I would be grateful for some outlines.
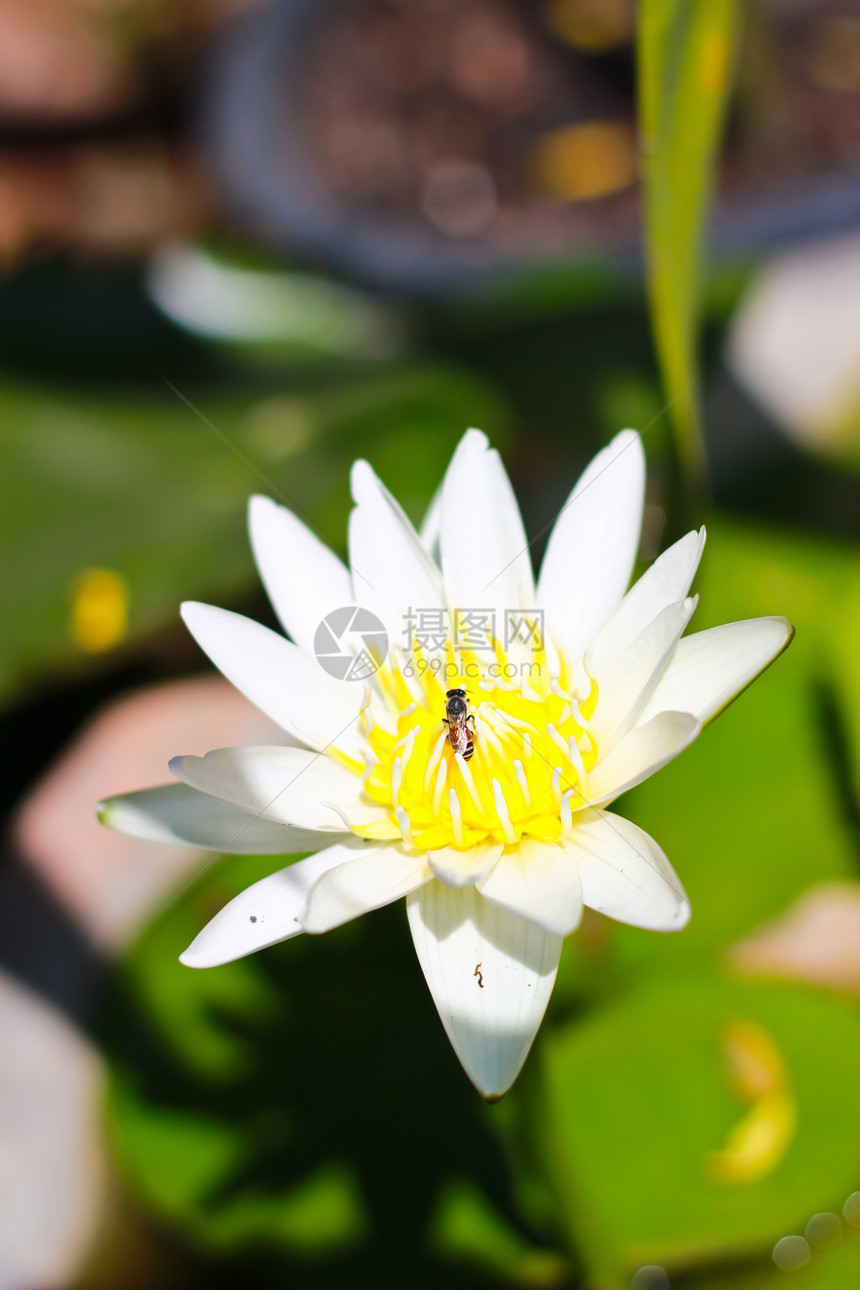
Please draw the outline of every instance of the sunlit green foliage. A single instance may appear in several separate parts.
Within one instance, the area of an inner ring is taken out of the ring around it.
[[[639,117],[643,169],[644,224],[653,327],[671,417],[677,429],[680,455],[693,482],[704,468],[697,357],[697,342],[701,297],[702,257],[721,128],[727,106],[735,57],[740,5],[737,0],[641,0],[638,25]]]

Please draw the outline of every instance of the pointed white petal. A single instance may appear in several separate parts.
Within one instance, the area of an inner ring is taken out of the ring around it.
[[[538,602],[547,613],[548,623],[573,660],[577,659],[619,604],[630,581],[639,545],[644,499],[645,463],[640,436],[630,429],[619,433],[591,462],[575,486],[553,527],[538,580]]]
[[[683,600],[687,595],[700,560],[706,537],[704,526],[697,532],[691,531],[662,553],[628,592],[618,607],[593,640],[591,662],[594,668],[605,669],[633,644],[637,637],[667,606]]]
[[[624,736],[605,758],[600,758],[588,777],[588,802],[592,806],[615,798],[650,776],[690,745],[702,730],[701,723],[688,713],[666,711],[658,714],[645,724],[636,727]]]
[[[205,757],[181,756],[170,760],[170,770],[179,779],[193,788],[255,814],[259,813],[270,819],[304,828],[344,832],[343,818],[332,808],[339,807],[355,826],[367,825],[387,818],[387,812],[366,796],[360,776],[346,769],[328,756],[290,747],[262,746],[220,749],[209,752]]]
[[[605,755],[631,727],[648,701],[696,607],[697,598],[688,598],[681,602],[667,607],[648,625],[614,663],[601,672],[594,668],[598,686],[598,699],[590,724],[594,730],[601,755]]]
[[[465,851],[459,851],[453,848],[442,848],[428,852],[428,861],[431,869],[435,876],[448,885],[458,887],[469,885],[485,874],[496,863],[504,848],[500,844],[480,845]]]
[[[441,563],[440,541],[441,531],[442,501],[442,488],[440,484],[430,503],[419,531],[420,540],[437,566]]]
[[[270,601],[287,633],[306,654],[313,656],[315,633],[320,622],[329,612],[353,603],[351,580],[346,565],[317,536],[288,509],[263,496],[252,496],[249,505],[249,531],[255,560]]]
[[[402,620],[408,609],[442,608],[444,604],[441,575],[404,512],[382,484],[366,461],[357,461],[352,468],[351,485],[355,506],[349,519],[349,551],[355,601],[381,617],[389,633],[391,644],[403,648],[407,643]]]
[[[505,626],[500,617],[506,610],[535,609],[536,601],[528,540],[513,490],[497,451],[489,449],[487,436],[476,430],[469,430],[457,446],[442,485],[441,556],[448,603],[452,609],[484,609],[496,612],[495,631],[501,640]]]
[[[564,849],[577,866],[581,878],[584,904],[622,922],[657,931],[676,931],[685,926],[690,916],[689,901],[679,880],[663,851],[646,832],[625,818],[603,811],[593,811],[578,817],[572,836],[563,843]]]
[[[368,855],[371,845],[353,839],[345,843],[339,843],[272,874],[248,887],[224,907],[203,929],[179,958],[188,967],[203,968],[218,966],[295,936],[303,930],[301,923],[310,890],[323,873],[338,865],[351,861],[364,850]]]
[[[534,923],[548,932],[563,937],[575,929],[581,920],[583,899],[579,873],[563,849],[554,843],[542,843],[532,839],[523,839],[517,848],[504,854],[488,875],[478,880],[477,888],[488,901]]]
[[[406,899],[410,926],[419,961],[449,1039],[468,1076],[485,1098],[495,1099],[507,1091],[521,1069],[541,1021],[554,984],[563,939],[486,901],[473,886],[456,889],[434,880]]]
[[[97,807],[100,821],[107,826],[129,835],[148,840],[240,854],[284,855],[312,852],[330,844],[331,835],[283,824],[251,813],[180,783],[166,785],[108,798]]]
[[[795,631],[787,619],[780,617],[769,617],[727,624],[694,634],[679,641],[675,652],[639,718],[639,724],[646,722],[659,712],[667,709],[690,712],[704,724],[728,706],[790,643]]]
[[[224,676],[253,703],[285,730],[309,747],[319,750],[332,745],[361,761],[364,742],[357,722],[362,696],[361,686],[339,681],[328,675],[317,662],[279,634],[239,614],[196,602],[185,602],[182,607],[183,619],[197,642]]]
[[[305,932],[322,933],[365,913],[392,903],[414,891],[433,878],[425,854],[407,850],[395,844],[388,844],[382,848],[368,853],[325,873],[311,889],[302,922]]]

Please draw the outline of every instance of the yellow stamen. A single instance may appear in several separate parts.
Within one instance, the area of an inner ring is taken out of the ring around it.
[[[438,764],[442,756],[445,743],[447,739],[447,730],[443,729],[440,733],[427,764],[427,768],[424,779],[424,792],[428,791]]]
[[[519,839],[516,831],[513,826],[501,786],[498,780],[494,778],[492,782],[496,812],[506,843],[516,843]]]
[[[484,844],[514,845],[524,836],[552,842],[568,834],[587,798],[588,775],[597,760],[597,745],[588,723],[598,694],[593,680],[585,699],[574,698],[567,683],[571,664],[553,652],[551,673],[547,652],[517,643],[515,664],[506,660],[497,640],[483,654],[456,649],[450,641],[442,653],[423,658],[421,667],[382,666],[377,674],[371,699],[361,709],[370,754],[356,766],[368,798],[382,808],[378,821],[353,828],[363,837],[401,839],[422,851],[450,848],[465,850]],[[466,688],[475,753],[469,762],[453,748],[444,719],[447,689]]]
[[[396,810],[398,809],[403,773],[403,760],[398,756],[394,761],[392,766],[391,787],[391,794],[392,802]]]
[[[410,821],[407,813],[403,807],[397,806],[396,813],[403,840],[407,845],[414,845],[413,840]]]
[[[462,817],[459,800],[456,791],[453,787],[449,789],[448,796],[451,813],[451,821],[455,844],[459,847],[463,847],[463,832]]]
[[[516,779],[523,796],[525,807],[531,806],[531,794],[529,788],[522,761],[516,757],[514,760],[514,771]]]
[[[447,760],[441,759],[439,762],[434,789],[433,798],[433,816],[438,819],[442,799],[442,795],[447,777],[448,764]]]

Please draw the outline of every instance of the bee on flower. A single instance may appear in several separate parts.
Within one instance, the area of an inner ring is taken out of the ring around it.
[[[181,607],[188,629],[221,672],[289,736],[291,744],[223,749],[170,762],[175,784],[106,800],[99,809],[104,823],[137,836],[233,852],[305,856],[249,887],[217,914],[180,957],[198,969],[223,964],[304,932],[320,933],[403,897],[416,952],[446,1032],[467,1074],[485,1097],[496,1098],[510,1088],[527,1056],[552,992],[564,938],[579,925],[583,905],[635,926],[666,932],[683,929],[691,910],[681,883],[659,845],[637,825],[608,809],[614,800],[677,756],[789,644],[793,630],[783,617],[759,618],[685,635],[698,600],[688,594],[704,545],[704,531],[689,533],[664,552],[629,590],[643,516],[645,464],[639,435],[624,430],[591,462],[558,515],[536,582],[522,518],[500,459],[481,432],[469,430],[459,444],[422,532],[415,529],[365,461],[353,466],[348,567],[290,511],[261,496],[250,501],[250,538],[263,582],[289,639],[236,613],[193,602]],[[383,626],[390,647],[358,681],[335,677],[313,656],[317,626],[339,608],[358,605]],[[464,638],[458,622],[475,605],[497,626],[513,616],[527,628],[499,635],[491,626]],[[425,606],[437,625],[431,639],[418,640],[405,629],[417,606]],[[470,480],[470,506],[462,507],[462,478]]]

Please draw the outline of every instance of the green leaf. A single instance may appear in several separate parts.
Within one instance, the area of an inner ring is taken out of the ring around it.
[[[839,1207],[856,1184],[860,1105],[855,1094],[860,1071],[860,1015],[852,1003],[796,986],[737,981],[702,973],[649,983],[579,1024],[569,1024],[546,1035],[542,1048],[542,1138],[547,1168],[555,1186],[559,1214],[572,1245],[581,1251],[596,1283],[626,1286],[637,1266],[655,1263],[674,1270],[770,1249],[783,1234],[802,1231],[812,1213]],[[794,1119],[770,1156],[763,1152],[758,1170],[734,1181],[721,1180],[713,1167],[713,1153],[723,1150],[756,1099],[752,1093],[741,1093],[730,1075],[728,1039],[739,1023],[764,1035],[777,1054],[771,1081],[784,1088]]]
[[[850,1230],[822,1248],[812,1245],[809,1260],[805,1265],[788,1272],[775,1266],[770,1257],[745,1270],[735,1267],[725,1273],[706,1276],[695,1281],[696,1290],[784,1290],[789,1283],[793,1290],[848,1290],[860,1284],[860,1236]],[[802,1227],[795,1231],[785,1235],[801,1235]],[[785,1281],[788,1274],[791,1282]]]
[[[408,1268],[410,1284],[474,1284],[482,1279],[498,1280],[503,1260],[512,1279],[548,1285],[563,1275],[560,1257],[538,1243],[515,1203],[513,1183],[489,1108],[476,1096],[449,1047],[413,953],[402,902],[321,937],[299,937],[241,961],[204,972],[185,969],[176,956],[222,903],[273,866],[272,858],[224,857],[150,925],[125,961],[103,1029],[112,1074],[108,1111],[114,1148],[125,1182],[149,1213],[211,1251],[275,1252],[283,1283],[305,1282],[310,1263],[325,1285],[390,1282],[392,1269]]]
[[[432,1243],[442,1255],[454,1256],[481,1269],[492,1269],[504,1282],[534,1287],[568,1284],[570,1270],[567,1261],[555,1250],[534,1248],[491,1204],[486,1196],[471,1183],[463,1181],[453,1181],[442,1193],[432,1229]]]
[[[696,332],[701,301],[702,251],[716,157],[730,85],[738,27],[738,0],[641,0],[638,27],[639,114],[642,139],[644,214],[649,291],[655,340],[680,452],[689,477],[694,480],[702,474],[703,458],[696,379]]]

